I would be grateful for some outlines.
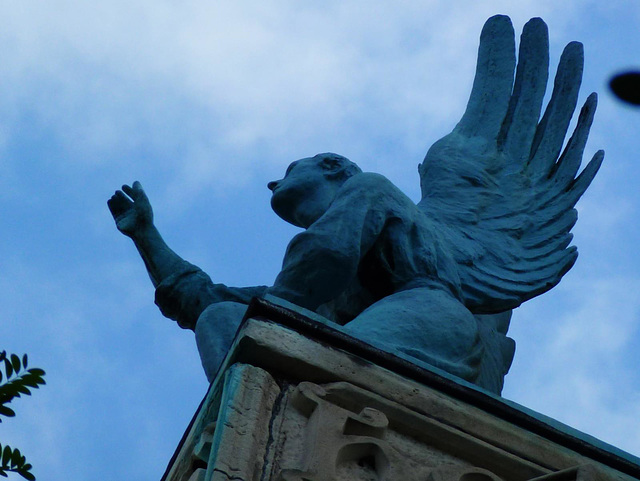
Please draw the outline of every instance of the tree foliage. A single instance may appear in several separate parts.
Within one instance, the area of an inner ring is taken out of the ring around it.
[[[15,411],[7,406],[13,399],[26,395],[31,395],[31,389],[38,389],[40,385],[46,384],[43,378],[45,373],[42,369],[36,368],[28,369],[28,357],[26,353],[21,358],[15,354],[7,355],[6,351],[0,351],[0,424],[3,417],[15,417]],[[0,444],[0,477],[8,477],[8,472],[15,472],[27,480],[35,480],[35,476],[30,471],[32,467],[21,453],[19,449]]]

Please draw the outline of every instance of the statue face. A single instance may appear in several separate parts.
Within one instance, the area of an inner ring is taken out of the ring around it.
[[[290,223],[299,227],[307,228],[323,215],[329,207],[335,196],[336,190],[335,182],[326,177],[326,172],[317,158],[305,158],[294,162],[289,166],[283,179],[276,181],[269,182],[267,186],[273,193],[271,200],[271,206],[278,216]]]

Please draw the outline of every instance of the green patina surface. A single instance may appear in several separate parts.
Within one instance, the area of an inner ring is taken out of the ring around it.
[[[418,362],[423,362],[499,395],[516,347],[507,334],[512,309],[555,286],[578,258],[570,232],[578,217],[574,207],[597,172],[604,156],[600,150],[578,175],[596,104],[595,93],[587,99],[570,141],[562,148],[576,107],[583,66],[582,44],[572,42],[561,57],[549,105],[541,110],[548,79],[549,53],[547,27],[541,19],[533,19],[524,26],[517,57],[514,32],[509,18],[499,15],[488,20],[481,35],[476,76],[466,111],[451,133],[434,143],[419,168],[423,199],[416,205],[384,176],[362,172],[356,164],[337,154],[325,153],[293,162],[282,179],[268,183],[274,211],[285,221],[305,229],[289,243],[281,269],[272,286],[236,288],[213,282],[202,270],[182,259],[167,246],[154,225],[151,204],[138,181],[116,192],[108,203],[119,230],[133,240],[156,287],[156,302],[165,315],[194,331],[206,374],[211,381],[226,353],[251,298],[273,295],[323,316],[356,337]]]

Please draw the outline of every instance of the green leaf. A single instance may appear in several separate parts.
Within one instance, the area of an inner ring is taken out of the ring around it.
[[[35,476],[31,473],[27,471],[19,471],[19,474],[25,479],[29,481],[35,481]]]
[[[17,355],[13,354],[11,356],[11,363],[13,368],[16,373],[20,373],[19,372],[21,368],[21,364],[20,359]]]
[[[44,370],[37,368],[33,368],[28,371],[28,372],[34,375],[41,377],[45,375],[46,374]]]
[[[39,378],[37,376],[33,376],[29,374],[27,374],[22,376],[22,384],[35,388],[38,388],[38,382]]]
[[[3,405],[0,405],[0,415],[2,415],[8,417],[13,417],[15,416],[15,412],[10,408],[7,407]]]
[[[1,403],[4,404],[8,403],[13,397],[19,397],[16,387],[14,383],[11,382],[0,387],[0,395]]]
[[[13,374],[13,367],[11,363],[8,359],[5,358],[4,360],[5,366],[5,370],[7,378],[8,380]]]
[[[11,380],[13,381],[9,381],[0,387],[1,391],[4,396],[13,397],[15,394],[15,386],[16,388],[15,380]]]
[[[3,374],[1,370],[0,372],[0,382],[2,382],[3,376]]]
[[[12,452],[12,448],[8,445],[6,445],[2,453],[2,464],[3,468],[8,466],[11,458]]]
[[[4,360],[6,356],[6,350],[5,352],[4,350],[0,352],[0,362]]]
[[[22,457],[22,456],[18,448],[16,448],[15,450],[14,448],[11,458],[11,463],[12,467],[17,467],[21,466],[20,461]]]
[[[0,469],[0,476],[7,477],[8,477],[8,476],[4,470]]]
[[[15,396],[15,394],[12,386],[3,385],[5,386],[0,386],[0,405],[4,405],[9,403]]]
[[[27,370],[28,374],[23,374],[21,381],[22,384],[35,388],[39,388],[39,385],[43,385],[47,383],[42,379],[42,375],[44,375],[44,371],[32,369],[28,371]],[[35,370],[35,373],[31,372]],[[43,374],[40,374],[41,371]]]
[[[31,393],[29,389],[24,385],[23,384],[19,384],[16,386],[16,390],[23,394],[27,395],[31,395]]]
[[[22,360],[22,364],[25,369],[27,368],[28,364],[28,357],[26,353],[23,356]]]

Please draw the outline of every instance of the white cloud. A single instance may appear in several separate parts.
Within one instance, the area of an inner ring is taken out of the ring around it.
[[[419,144],[420,156],[407,159],[410,173],[430,143],[449,129],[461,114],[471,82],[479,31],[486,16],[503,11],[513,14],[517,31],[528,16],[575,8],[554,6],[553,2],[509,2],[479,3],[404,2],[402,7],[376,2],[327,3],[322,9],[291,2],[281,3],[264,2],[203,4],[194,2],[179,5],[168,2],[132,4],[120,2],[86,6],[64,1],[5,8],[4,57],[11,68],[3,87],[10,92],[4,103],[14,114],[29,103],[34,115],[69,154],[67,162],[125,164],[134,160],[150,169],[159,163],[179,172],[177,191],[188,185],[198,190],[216,178],[219,188],[238,185],[238,177],[253,166],[248,149],[261,149],[264,162],[283,164],[306,154],[310,145],[343,145],[367,160],[379,149],[374,138],[394,133],[389,140],[401,146]]]
[[[381,171],[416,199],[418,187],[417,165],[432,142],[449,131],[461,115],[473,80],[477,42],[484,20],[497,12],[511,15],[517,34],[528,17],[541,16],[550,24],[552,59],[557,59],[564,44],[575,38],[587,42],[585,90],[602,89],[610,68],[638,53],[620,53],[610,38],[619,36],[635,46],[638,2],[558,2],[554,0],[498,1],[330,1],[317,5],[290,1],[90,3],[25,0],[0,4],[0,111],[1,198],[8,222],[3,222],[3,263],[0,284],[4,312],[16,334],[3,342],[33,354],[51,374],[51,384],[32,400],[25,431],[37,446],[40,476],[65,468],[51,461],[76,450],[97,463],[116,464],[129,475],[138,465],[140,479],[156,479],[200,398],[203,380],[191,337],[160,316],[152,303],[153,292],[133,246],[116,233],[104,202],[118,185],[139,178],[150,191],[159,222],[171,229],[167,236],[212,269],[215,280],[262,283],[275,277],[287,237],[293,233],[268,214],[264,183],[281,175],[289,160],[327,150],[342,152],[369,170]],[[636,246],[640,228],[632,221],[638,206],[636,181],[637,111],[623,111],[603,94],[589,153],[603,145],[609,152],[604,168],[582,204],[575,236],[582,258],[559,288],[524,306],[514,318],[513,333],[519,345],[513,372],[507,379],[508,396],[637,453],[638,386],[637,363],[638,315]],[[127,477],[104,469],[105,480]],[[142,421],[145,415],[167,422]],[[14,432],[21,433],[20,416]]]
[[[516,311],[512,333],[518,345],[514,368],[507,378],[506,397],[634,453],[640,452],[640,440],[636,435],[637,425],[629,420],[637,420],[640,412],[637,364],[637,351],[640,334],[640,299],[637,294],[640,287],[640,278],[569,278],[560,285],[553,297],[570,306],[554,312],[553,305],[544,306],[545,300],[541,299]]]

